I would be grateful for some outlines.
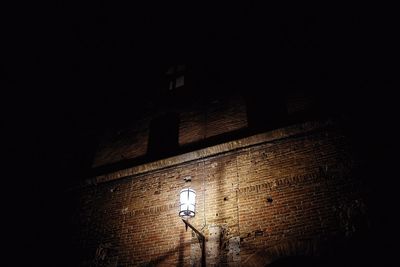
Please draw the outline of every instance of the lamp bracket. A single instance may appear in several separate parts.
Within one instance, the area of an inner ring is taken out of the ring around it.
[[[186,220],[184,219],[181,220],[185,223],[186,230],[186,232],[189,226],[195,233],[196,233],[198,238],[200,242],[200,245],[202,252],[201,266],[204,267],[206,266],[206,261],[205,244],[205,236],[193,226]]]

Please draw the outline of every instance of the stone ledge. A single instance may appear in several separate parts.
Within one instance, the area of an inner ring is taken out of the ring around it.
[[[139,165],[118,171],[97,176],[91,179],[87,179],[82,186],[85,186],[97,184],[137,175],[149,172],[171,167],[181,164],[229,152],[235,150],[242,149],[256,145],[262,144],[297,135],[317,130],[333,124],[331,120],[326,121],[312,121],[294,125],[258,134],[248,137],[220,144],[175,156]]]

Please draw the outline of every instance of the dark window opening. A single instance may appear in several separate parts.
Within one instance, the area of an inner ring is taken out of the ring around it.
[[[182,64],[178,65],[172,66],[167,70],[166,75],[167,79],[166,77],[167,83],[166,81],[166,86],[170,91],[184,86],[185,84],[185,76],[186,66]]]
[[[168,156],[172,154],[177,151],[178,147],[179,123],[179,118],[178,114],[172,113],[168,113],[155,119],[151,122],[150,129],[148,147],[148,155],[152,157],[157,158]]]

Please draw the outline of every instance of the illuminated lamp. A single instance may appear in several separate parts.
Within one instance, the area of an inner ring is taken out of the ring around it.
[[[179,212],[179,216],[185,219],[191,218],[195,216],[195,209],[196,205],[195,201],[196,195],[196,191],[190,188],[185,188],[180,191],[180,199]]]

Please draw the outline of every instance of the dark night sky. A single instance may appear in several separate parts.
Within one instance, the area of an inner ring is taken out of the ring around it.
[[[177,61],[206,63],[230,79],[228,86],[241,85],[248,91],[258,93],[270,85],[272,89],[292,76],[303,79],[302,89],[307,90],[309,85],[330,104],[354,113],[369,111],[369,105],[381,106],[380,101],[386,101],[382,88],[377,91],[373,88],[378,81],[385,83],[378,75],[386,70],[384,63],[389,51],[387,46],[390,20],[384,19],[384,15],[374,8],[352,6],[311,8],[307,6],[249,5],[229,4],[197,4],[189,6],[183,3],[143,4],[113,3],[115,1],[69,1],[63,2],[36,4],[20,10],[6,21],[6,52],[3,62],[8,90],[3,91],[4,111],[10,136],[24,143],[16,154],[26,156],[26,146],[31,147],[32,159],[43,158],[51,160],[66,172],[65,179],[88,164],[85,152],[93,148],[90,140],[95,133],[110,127],[114,127],[139,116],[147,99],[151,99],[159,88],[159,80],[169,62]],[[319,84],[313,82],[318,79],[326,83]]]
[[[325,73],[332,85],[317,92],[346,110],[354,120],[354,133],[358,134],[366,129],[372,130],[361,141],[374,136],[380,139],[387,137],[376,125],[386,128],[392,111],[388,89],[392,72],[389,68],[393,35],[391,30],[392,16],[372,7],[320,8],[271,6],[197,3],[192,5],[167,3],[130,4],[113,1],[56,1],[51,3],[37,3],[22,7],[14,7],[3,23],[6,48],[2,61],[5,83],[1,94],[5,155],[12,162],[5,164],[13,171],[6,187],[15,192],[9,200],[14,204],[10,208],[11,223],[21,230],[18,235],[26,241],[21,245],[16,241],[14,245],[32,249],[46,230],[56,234],[60,229],[52,225],[49,214],[55,215],[55,226],[64,213],[59,210],[66,208],[60,192],[81,178],[79,174],[88,164],[88,151],[93,148],[92,137],[101,130],[116,126],[139,115],[146,101],[154,96],[160,77],[169,63],[177,60],[185,62],[207,62],[228,76],[237,77],[242,74],[240,84],[245,84],[247,79],[253,79],[253,85],[264,84],[264,79],[273,80],[276,84],[286,71],[301,76],[313,77],[313,73]],[[35,248],[30,256],[39,257]],[[384,144],[375,140],[373,146]],[[27,223],[33,228],[25,229]]]

